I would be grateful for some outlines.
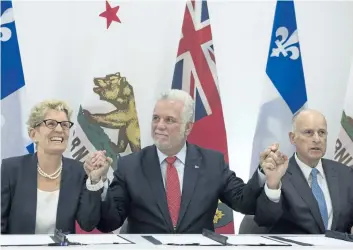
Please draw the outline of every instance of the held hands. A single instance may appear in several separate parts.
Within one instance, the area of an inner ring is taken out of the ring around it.
[[[113,161],[110,157],[106,157],[105,155],[106,151],[97,151],[92,153],[87,157],[87,158],[84,164],[84,169],[86,173],[89,177],[92,183],[93,184],[98,183],[101,178],[104,182],[107,178],[107,173],[109,169],[109,168]]]
[[[260,165],[264,172],[266,176],[267,181],[267,185],[269,189],[277,189],[279,188],[281,179],[284,175],[288,167],[288,157],[280,152],[279,149],[279,145],[277,144],[273,144],[263,152],[260,155]]]

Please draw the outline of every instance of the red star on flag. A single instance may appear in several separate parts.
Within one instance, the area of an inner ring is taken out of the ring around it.
[[[102,17],[106,18],[107,22],[107,30],[113,21],[121,23],[120,19],[118,18],[117,13],[120,7],[121,6],[117,6],[112,8],[109,3],[110,2],[106,1],[106,10],[99,15],[101,17]]]

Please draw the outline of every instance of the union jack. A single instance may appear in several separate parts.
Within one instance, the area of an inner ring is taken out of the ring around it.
[[[226,162],[228,162],[228,158],[227,141],[221,101],[219,91],[215,57],[207,1],[196,1],[192,0],[187,2],[183,21],[181,38],[179,44],[172,85],[172,89],[181,89],[189,92],[195,102],[195,121],[193,129],[187,140],[203,147],[213,149],[224,153]],[[231,209],[222,203],[219,203],[217,216],[214,219],[216,231],[220,233],[234,233],[233,213]]]

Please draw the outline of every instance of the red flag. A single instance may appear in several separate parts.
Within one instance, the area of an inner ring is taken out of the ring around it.
[[[195,123],[192,131],[188,138],[188,141],[203,147],[219,151],[224,153],[225,161],[228,162],[228,156],[227,141],[224,121],[221,101],[219,92],[215,58],[209,14],[207,5],[207,1],[187,1],[182,28],[182,36],[179,45],[172,86],[173,89],[182,89],[189,92],[194,99],[195,103]],[[220,202],[214,220],[216,232],[221,233],[234,233],[233,212],[229,207]]]

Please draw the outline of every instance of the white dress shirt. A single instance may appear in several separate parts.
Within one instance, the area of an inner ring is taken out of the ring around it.
[[[55,231],[56,225],[56,221],[57,209],[60,189],[52,192],[43,191],[39,189],[37,189],[37,204],[36,217],[35,234],[53,234]]]
[[[332,225],[333,214],[332,203],[326,178],[322,165],[321,159],[315,168],[319,171],[318,178],[318,184],[322,190],[325,198],[327,208],[328,216],[328,230],[330,230]],[[312,177],[311,174],[312,168],[301,161],[297,156],[297,154],[295,154],[295,159],[310,187],[311,188],[312,181]],[[269,199],[274,202],[279,202],[281,194],[281,189],[276,190],[272,190],[267,187],[267,185],[265,185],[265,192]]]
[[[184,172],[186,157],[186,144],[184,144],[183,148],[175,155],[177,158],[175,162],[174,161],[174,166],[176,169],[178,174],[181,192],[182,193],[183,182]],[[161,169],[161,172],[164,185],[165,186],[166,175],[167,169],[167,164],[166,159],[168,156],[163,153],[157,148],[157,152]]]

